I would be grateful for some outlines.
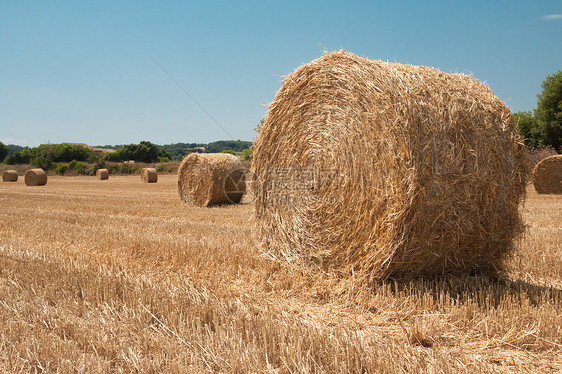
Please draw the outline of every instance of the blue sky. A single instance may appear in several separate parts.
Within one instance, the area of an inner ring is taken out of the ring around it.
[[[369,58],[436,67],[444,71],[470,73],[489,84],[493,91],[515,111],[533,109],[544,77],[562,69],[562,1],[366,1],[248,1],[244,2],[224,1],[18,1],[0,0],[0,142],[32,146],[47,142],[83,142],[94,145],[136,143],[144,139],[159,144],[182,142],[208,142],[224,139],[253,140],[254,130],[280,85],[282,77],[304,63],[321,56],[324,50],[332,51],[342,48]],[[198,102],[187,95],[176,81]],[[162,65],[175,82],[158,64]]]

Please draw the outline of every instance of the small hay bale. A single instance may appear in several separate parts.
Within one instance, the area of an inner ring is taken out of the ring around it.
[[[155,168],[143,168],[141,171],[140,175],[141,177],[141,181],[144,183],[156,183],[158,180],[158,176],[157,172]]]
[[[47,175],[46,173],[43,169],[37,168],[33,169],[30,169],[25,172],[24,176],[25,184],[28,186],[41,186],[46,184],[47,182]]]
[[[231,204],[240,202],[246,190],[245,171],[238,157],[230,154],[223,153],[213,154],[191,153],[184,158],[178,170],[178,191],[181,200],[187,204],[205,207],[220,204]]]
[[[531,175],[531,179],[535,189],[540,194],[562,194],[562,155],[553,155],[540,161],[534,168]]]
[[[309,264],[351,280],[350,274],[371,281],[394,277],[434,276],[444,274],[482,273],[499,276],[505,259],[512,253],[514,238],[523,231],[519,208],[524,196],[528,171],[528,156],[508,108],[485,84],[465,75],[444,73],[434,68],[370,60],[339,50],[304,65],[287,77],[272,102],[254,145],[252,168],[256,193],[255,212],[258,236],[266,252],[274,258],[282,258],[290,263]]]
[[[108,180],[109,176],[109,172],[108,169],[97,169],[96,172],[96,177],[100,180]]]
[[[2,178],[4,182],[17,182],[18,178],[18,174],[16,170],[7,170],[2,173]]]

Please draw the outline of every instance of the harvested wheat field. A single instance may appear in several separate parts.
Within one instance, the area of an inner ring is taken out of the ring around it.
[[[162,175],[156,185],[140,184],[137,176],[114,176],[103,185],[94,177],[69,177],[49,176],[49,183],[40,189],[28,188],[22,183],[0,183],[0,363],[0,372],[237,372],[388,372],[464,372],[559,372],[562,368],[562,207],[562,195],[538,195],[529,185],[522,217],[529,233],[518,243],[506,279],[499,281],[481,277],[460,276],[435,280],[381,281],[369,287],[341,287],[336,278],[304,267],[289,269],[284,262],[272,261],[261,255],[253,238],[252,204],[207,208],[185,206],[177,197],[177,176]]]

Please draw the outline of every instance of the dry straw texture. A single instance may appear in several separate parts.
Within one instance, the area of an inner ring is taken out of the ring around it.
[[[532,172],[532,180],[535,190],[540,194],[562,194],[562,155],[555,155],[546,158],[539,162],[534,168]]]
[[[143,168],[140,173],[141,177],[141,181],[144,183],[156,183],[158,180],[158,176],[157,172],[155,168]]]
[[[28,186],[41,186],[46,184],[47,182],[47,175],[45,171],[39,168],[35,168],[37,169],[30,169],[25,172],[24,176],[25,184]]]
[[[216,154],[206,154],[192,153],[185,157],[178,170],[178,190],[181,200],[190,205],[202,206],[210,206],[220,204],[228,204],[240,202],[246,190],[245,175],[245,171],[238,157],[233,155],[224,153]]]
[[[96,177],[101,180],[106,180],[109,178],[109,174],[108,169],[98,169],[96,172]]]
[[[2,178],[4,182],[16,182],[18,179],[18,174],[16,170],[7,170],[2,173]]]
[[[343,50],[324,56],[300,67],[286,78],[272,103],[255,143],[253,169],[257,197],[255,210],[259,234],[267,252],[292,262],[316,264],[323,269],[380,279],[392,276],[428,276],[471,272],[497,274],[513,247],[513,240],[522,230],[519,208],[525,193],[528,158],[507,106],[495,96],[487,86],[468,76],[444,73],[434,68],[414,66],[364,59]]]

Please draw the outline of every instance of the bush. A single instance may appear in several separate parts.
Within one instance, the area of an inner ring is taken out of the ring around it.
[[[156,167],[156,171],[158,172],[162,172],[164,169],[163,165],[159,165]]]
[[[110,166],[108,171],[109,171],[110,174],[116,174],[119,170],[119,166],[116,164],[114,164]]]
[[[75,169],[78,162],[77,160],[72,160],[68,163],[68,167],[71,169]]]
[[[52,162],[45,158],[37,156],[30,160],[30,165],[38,168],[42,168],[44,170],[48,170],[52,168]]]
[[[159,162],[166,163],[166,162],[170,162],[170,159],[167,157],[158,157]]]
[[[95,154],[92,154],[86,161],[93,164],[98,168],[104,168],[105,164],[105,160],[102,157]]]
[[[60,163],[56,165],[55,172],[60,175],[64,175],[65,172],[67,168],[67,165]]]
[[[173,167],[169,167],[168,169],[168,173],[172,173],[174,169]]]
[[[132,172],[132,168],[126,163],[124,163],[120,165],[120,169],[121,173],[126,174],[131,174]]]
[[[73,168],[77,173],[81,174],[85,174],[86,170],[86,166],[83,162],[79,161],[77,162],[76,162],[74,167]]]
[[[6,164],[10,165],[14,165],[16,164],[15,159],[13,155],[9,155],[5,157],[4,162]]]
[[[232,150],[228,150],[230,149],[227,150],[223,150],[219,152],[222,153],[226,153],[234,155],[236,155],[236,152]]]
[[[253,150],[250,148],[245,148],[241,153],[242,158],[245,160],[251,160],[253,155]]]

